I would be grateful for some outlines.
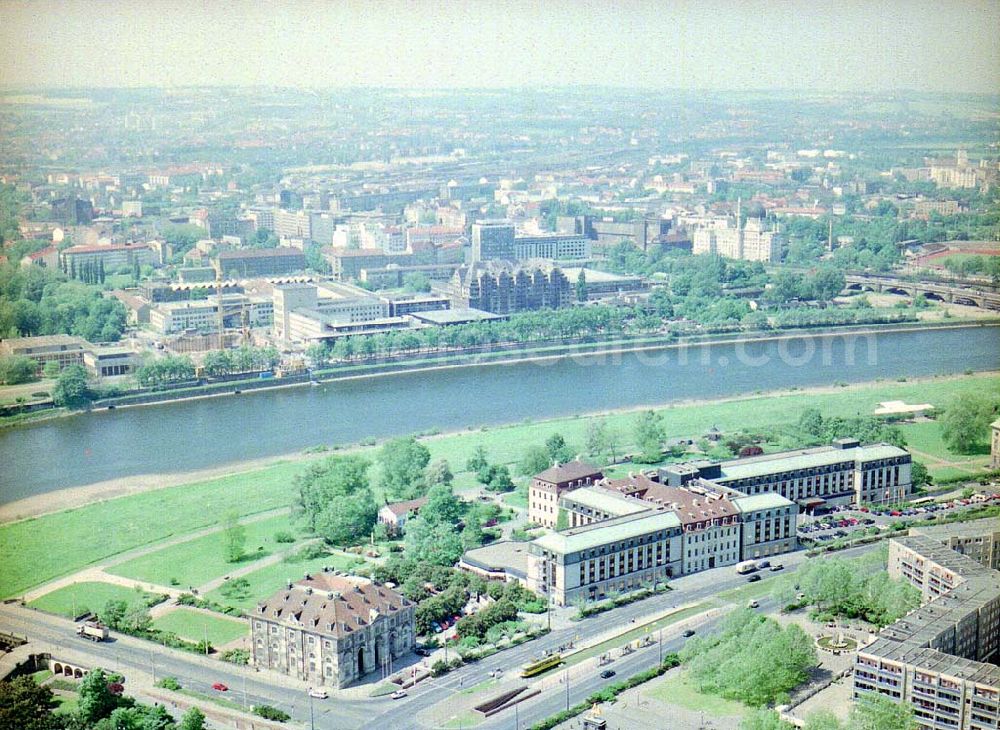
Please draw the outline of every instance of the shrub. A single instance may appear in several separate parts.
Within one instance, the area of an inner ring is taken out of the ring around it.
[[[447,673],[451,668],[448,663],[441,659],[434,661],[431,667],[431,673],[432,677],[438,677]]]
[[[250,655],[248,650],[243,649],[233,649],[222,652],[221,656],[221,660],[238,665],[245,665],[249,664]]]
[[[179,681],[175,677],[168,676],[160,680],[156,685],[158,687],[174,691],[179,691],[182,687]]]
[[[281,722],[285,722],[290,719],[290,715],[287,713],[277,708],[267,705],[258,705],[253,708],[253,713],[265,719]]]
[[[294,535],[290,532],[286,530],[280,530],[282,531],[277,531],[274,535],[275,542],[280,543],[294,543],[295,539]]]

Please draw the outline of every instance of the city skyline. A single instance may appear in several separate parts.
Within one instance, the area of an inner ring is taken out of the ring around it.
[[[278,11],[247,3],[216,5],[192,2],[124,4],[100,15],[86,3],[0,2],[0,65],[3,87],[287,86],[313,88],[327,87],[494,88],[579,85],[640,88],[733,90],[764,89],[870,93],[899,91],[993,93],[1000,89],[1000,51],[992,30],[1000,25],[1000,7],[993,3],[965,0],[950,3],[898,2],[878,6],[853,1],[824,9],[798,2],[752,3],[625,3],[612,7],[590,2],[533,5],[516,1],[499,5],[476,2],[447,7],[422,2],[363,4],[350,0],[339,3],[295,3]]]

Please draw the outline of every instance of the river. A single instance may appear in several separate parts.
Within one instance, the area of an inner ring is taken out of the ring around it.
[[[437,370],[336,382],[314,387],[291,388],[76,415],[0,431],[0,504],[68,487],[134,475],[189,471],[296,452],[320,444],[342,444],[436,429],[447,430],[692,399],[702,399],[789,388],[996,369],[1000,366],[1000,326],[855,335],[807,336],[742,344],[721,344],[598,356],[581,356],[538,362]]]

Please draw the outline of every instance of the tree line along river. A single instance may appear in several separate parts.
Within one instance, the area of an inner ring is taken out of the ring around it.
[[[288,388],[84,414],[0,430],[0,503],[62,489],[133,475],[196,470],[291,453],[320,444],[346,444],[434,429],[447,430],[695,399],[707,399],[770,390],[997,369],[1000,364],[1000,327],[992,326],[864,334],[802,335],[785,339],[704,345],[616,354],[577,356],[551,360],[424,371],[334,382],[314,387]]]

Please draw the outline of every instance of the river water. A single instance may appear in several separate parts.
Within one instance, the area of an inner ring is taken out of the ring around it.
[[[692,399],[702,399],[786,388],[997,369],[1000,365],[1000,327],[978,327],[859,335],[805,336],[761,342],[725,344],[599,356],[580,356],[540,362],[449,369],[336,382],[314,387],[300,387],[83,414],[0,431],[0,503],[70,487],[132,475],[187,471],[294,452],[320,444],[344,444],[435,429],[447,430]]]

